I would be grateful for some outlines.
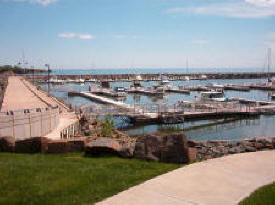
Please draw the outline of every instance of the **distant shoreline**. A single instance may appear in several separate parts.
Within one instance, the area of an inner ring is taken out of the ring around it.
[[[18,66],[4,65],[5,66],[0,66],[0,74],[2,74],[6,72],[12,72],[16,74],[26,74],[41,73],[45,73],[49,72],[45,69],[41,69],[29,68],[23,68]],[[49,71],[52,72],[52,70]]]

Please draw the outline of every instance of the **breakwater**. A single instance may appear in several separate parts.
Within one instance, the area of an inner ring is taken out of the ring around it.
[[[185,73],[167,73],[163,75],[167,76],[168,80],[186,80],[187,75],[191,80],[219,79],[249,79],[262,78],[273,77],[275,76],[275,72],[270,73],[262,72],[236,72],[232,73],[189,73],[191,74]],[[92,74],[92,73],[88,75],[52,75],[50,76],[56,79],[65,80],[71,79],[74,80],[83,79],[90,82],[95,81],[100,81],[104,80],[111,81],[132,81],[136,79],[137,74],[111,74],[113,75],[107,74]],[[140,75],[142,80],[145,81],[156,81],[161,80],[161,78],[160,74],[138,74]],[[32,76],[27,76],[28,78],[42,81],[46,81],[48,77],[49,76],[43,75],[36,75]]]

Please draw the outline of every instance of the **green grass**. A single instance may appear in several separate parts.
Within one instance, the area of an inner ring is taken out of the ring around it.
[[[21,204],[40,204],[38,205],[46,204],[92,204],[105,198],[113,195],[132,186],[136,185],[146,180],[180,167],[181,165],[150,162],[134,159],[125,159],[107,156],[94,158],[86,158],[80,153],[55,155],[37,154],[33,155],[0,153],[0,204]]]
[[[247,198],[243,200],[240,204],[241,205],[274,205],[275,203],[275,181],[273,184],[267,185],[257,190],[253,193]]]

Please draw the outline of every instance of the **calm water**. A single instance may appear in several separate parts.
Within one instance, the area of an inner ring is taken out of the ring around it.
[[[187,129],[185,132],[188,138],[197,140],[222,139],[235,139],[262,136],[273,136],[275,132],[275,128],[274,124],[275,116],[261,116],[260,118],[256,119],[237,120],[237,121],[213,125],[216,121],[212,120],[208,121],[184,122],[186,123],[174,126],[178,129]],[[95,103],[86,98],[78,97],[68,97],[67,92],[72,90],[77,91],[87,91],[91,83],[86,83],[82,85],[76,84],[55,85],[51,85],[50,89],[52,94],[63,99],[64,100],[73,105],[78,105],[95,104]],[[128,95],[124,102],[127,103],[132,104],[136,103],[147,104],[159,102],[165,102],[169,104],[174,104],[180,100],[191,101],[195,100],[195,96],[200,96],[200,92],[191,92],[191,95],[173,93],[166,95],[163,99],[141,95]],[[227,84],[230,83],[234,84],[250,82],[266,82],[266,79],[233,79],[231,80],[217,80],[195,81],[172,81],[171,85],[185,85],[189,86],[202,85],[209,83]],[[225,91],[226,97],[239,97],[249,99],[267,101],[271,100],[268,96],[268,92],[253,90],[249,92],[229,91]],[[153,133],[161,130],[165,126],[157,125],[146,125],[148,126],[134,127],[125,131],[127,134],[134,134]],[[119,86],[130,87],[131,83],[129,82],[115,82],[110,84],[113,88]],[[82,70],[78,71],[76,70],[72,70],[65,73],[70,74],[85,74],[92,71]],[[158,82],[143,82],[142,86],[150,86],[155,84]],[[102,74],[106,74],[110,70],[99,70]],[[117,70],[116,73],[125,73],[126,70]],[[141,73],[146,73],[145,70],[138,70]],[[152,73],[151,70],[146,70],[148,73]],[[159,73],[160,70],[152,69]],[[61,74],[57,70],[56,73]],[[198,127],[203,124],[205,126]],[[114,73],[113,69],[112,73]],[[47,85],[40,85],[43,86]]]

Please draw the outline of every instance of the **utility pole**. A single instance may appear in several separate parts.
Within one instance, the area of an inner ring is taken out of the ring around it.
[[[48,95],[50,90],[49,87],[50,73],[50,65],[49,64],[45,64],[46,68],[47,66],[48,78],[47,82],[48,88]]]

